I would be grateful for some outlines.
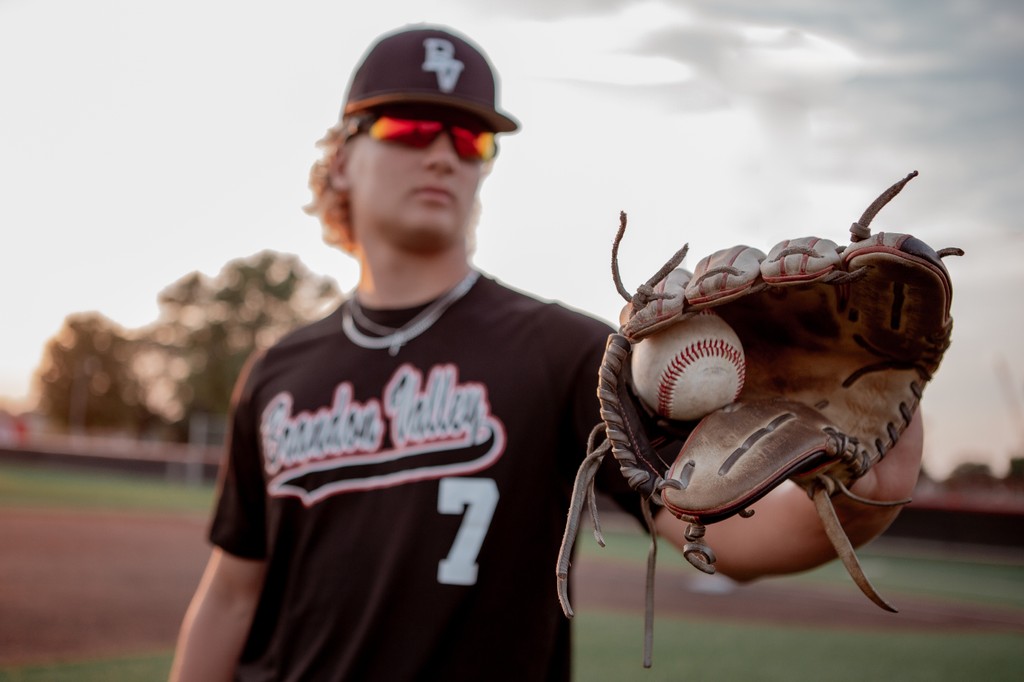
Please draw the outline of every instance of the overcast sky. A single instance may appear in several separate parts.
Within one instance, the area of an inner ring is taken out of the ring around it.
[[[880,191],[915,168],[922,174],[874,220],[873,229],[914,233],[937,248],[960,245],[968,256],[947,261],[955,285],[953,344],[926,395],[927,468],[940,476],[965,459],[988,462],[1001,474],[1010,453],[1024,451],[1024,362],[1018,349],[1024,328],[1023,199],[1024,10],[1018,1],[845,2],[728,0],[642,2],[521,0],[491,4],[477,0],[381,3],[224,1],[0,0],[0,284],[3,320],[0,395],[10,405],[27,402],[43,345],[69,313],[96,310],[129,329],[155,321],[157,292],[194,269],[213,275],[228,261],[269,248],[296,254],[315,272],[333,276],[346,291],[356,282],[354,262],[319,242],[319,224],[301,212],[316,139],[335,121],[350,70],[374,37],[409,21],[449,24],[482,44],[501,73],[503,106],[523,122],[522,132],[505,138],[495,171],[485,184],[476,263],[480,268],[515,286],[612,320],[621,305],[607,268],[619,211],[628,211],[631,229],[621,253],[623,276],[631,288],[654,272],[667,255],[687,241],[695,257],[740,242],[766,250],[782,238],[815,235],[844,243],[848,228]]]

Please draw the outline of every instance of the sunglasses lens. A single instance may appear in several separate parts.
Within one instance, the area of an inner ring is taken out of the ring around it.
[[[369,130],[369,134],[373,139],[396,142],[409,146],[420,148],[429,146],[443,129],[443,125],[438,122],[401,119],[383,116],[375,121]]]
[[[487,161],[494,157],[496,149],[494,133],[488,132],[481,132],[475,133],[467,129],[459,127],[451,127],[451,134],[457,152],[461,158]]]
[[[424,148],[430,145],[446,127],[443,123],[436,121],[405,119],[381,116],[367,129],[370,137],[377,140],[394,142],[417,148]],[[496,150],[494,134],[490,132],[476,132],[457,126],[448,127],[455,150],[460,157],[467,160],[489,160],[494,157]]]

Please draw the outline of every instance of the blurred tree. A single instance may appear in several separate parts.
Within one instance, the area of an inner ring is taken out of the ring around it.
[[[968,462],[963,462],[954,469],[946,480],[946,488],[953,490],[991,488],[997,485],[999,481],[994,475],[989,465],[984,463]]]
[[[46,346],[43,362],[36,374],[40,398],[38,410],[56,423],[74,430],[99,427],[129,429],[141,434],[160,424],[172,426],[174,436],[185,441],[198,423],[205,432],[227,413],[234,384],[247,358],[258,348],[266,348],[288,331],[325,313],[328,307],[341,299],[334,280],[311,273],[296,256],[267,251],[227,263],[213,279],[193,271],[159,293],[160,319],[148,327],[128,333],[98,313],[82,313],[69,316],[60,332]]]
[[[1012,481],[1018,485],[1024,482],[1024,457],[1012,457],[1010,460],[1010,468],[1007,472],[1007,480]]]
[[[168,287],[159,294],[160,319],[147,333],[149,351],[140,355],[138,370],[150,398],[149,405],[170,420],[180,423],[183,437],[193,416],[226,415],[235,382],[245,362],[255,349],[267,347],[288,331],[323,314],[329,305],[337,303],[341,295],[332,279],[312,274],[295,256],[266,251],[244,259],[232,260],[212,279],[194,271]]]
[[[41,367],[36,375],[40,395],[39,410],[55,423],[74,431],[98,428],[130,428],[134,430],[145,428],[155,416],[146,406],[143,389],[132,368],[137,347],[135,341],[106,317],[93,312],[68,315],[59,333],[47,343]]]

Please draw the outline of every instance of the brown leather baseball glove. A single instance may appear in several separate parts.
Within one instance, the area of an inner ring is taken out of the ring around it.
[[[786,240],[765,253],[747,246],[736,246],[704,257],[692,273],[678,267],[686,253],[686,246],[632,296],[621,283],[616,261],[627,218],[622,214],[612,254],[613,278],[627,303],[619,333],[609,337],[598,386],[603,422],[595,431],[589,454],[579,470],[557,570],[559,594],[566,616],[573,616],[566,589],[569,560],[584,505],[589,498],[598,541],[603,545],[593,497],[593,477],[604,455],[611,451],[630,485],[640,494],[653,541],[648,561],[647,627],[644,664],[650,666],[655,538],[650,504],[663,506],[688,524],[684,554],[695,567],[712,574],[716,555],[704,539],[705,526],[737,514],[750,515],[749,506],[786,480],[793,480],[810,494],[838,555],[862,591],[880,607],[895,611],[876,592],[862,571],[829,498],[842,493],[867,504],[881,504],[856,497],[847,487],[883,457],[907,427],[951,340],[951,281],[941,257],[962,254],[960,249],[935,250],[910,234],[871,233],[868,226],[876,213],[918,173],[914,172],[882,193],[851,228],[851,243],[845,247],[814,237]],[[630,356],[636,344],[707,309],[713,309],[739,335],[746,358],[745,383],[736,401],[692,422],[670,421],[638,400],[630,379]]]

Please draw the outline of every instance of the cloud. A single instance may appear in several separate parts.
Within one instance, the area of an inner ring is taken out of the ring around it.
[[[878,168],[920,169],[929,186],[919,189],[934,206],[948,205],[953,197],[959,222],[981,220],[1015,232],[1023,229],[1018,217],[1023,213],[1024,137],[1018,129],[1024,106],[1024,8],[1013,0],[992,0],[970,3],[946,0],[924,3],[894,3],[884,0],[853,3],[794,0],[766,3],[749,0],[696,0],[637,3],[606,1],[547,2],[530,0],[504,4],[500,11],[509,16],[537,20],[589,20],[643,13],[665,17],[662,24],[633,37],[620,28],[620,43],[608,43],[607,52],[650,60],[667,59],[686,67],[695,75],[668,83],[631,85],[618,79],[590,83],[616,96],[634,97],[640,103],[694,112],[750,106],[781,146],[814,146],[820,152],[799,157],[809,175],[858,182],[870,187],[878,183]]]
[[[855,68],[831,72],[842,77],[841,86],[821,91],[822,83],[790,70],[783,77],[793,85],[780,93],[798,107],[814,108],[823,119],[841,122],[826,139],[830,159],[819,158],[827,172],[849,174],[851,168],[875,166],[899,155],[913,164],[928,164],[929,189],[924,190],[939,206],[955,199],[965,220],[980,215],[1008,230],[1019,230],[1024,197],[1019,190],[1024,173],[1019,161],[1024,155],[1024,137],[1018,125],[1024,110],[1024,12],[1019,3],[997,1],[966,3],[954,2],[902,3],[875,1],[856,3],[787,2],[767,4],[751,2],[687,2],[712,26],[770,26],[835,42],[856,56]],[[689,58],[701,57],[712,75],[721,61],[721,48],[734,41],[719,41],[717,53],[703,47]],[[665,40],[664,31],[651,34],[648,49],[657,49]]]

